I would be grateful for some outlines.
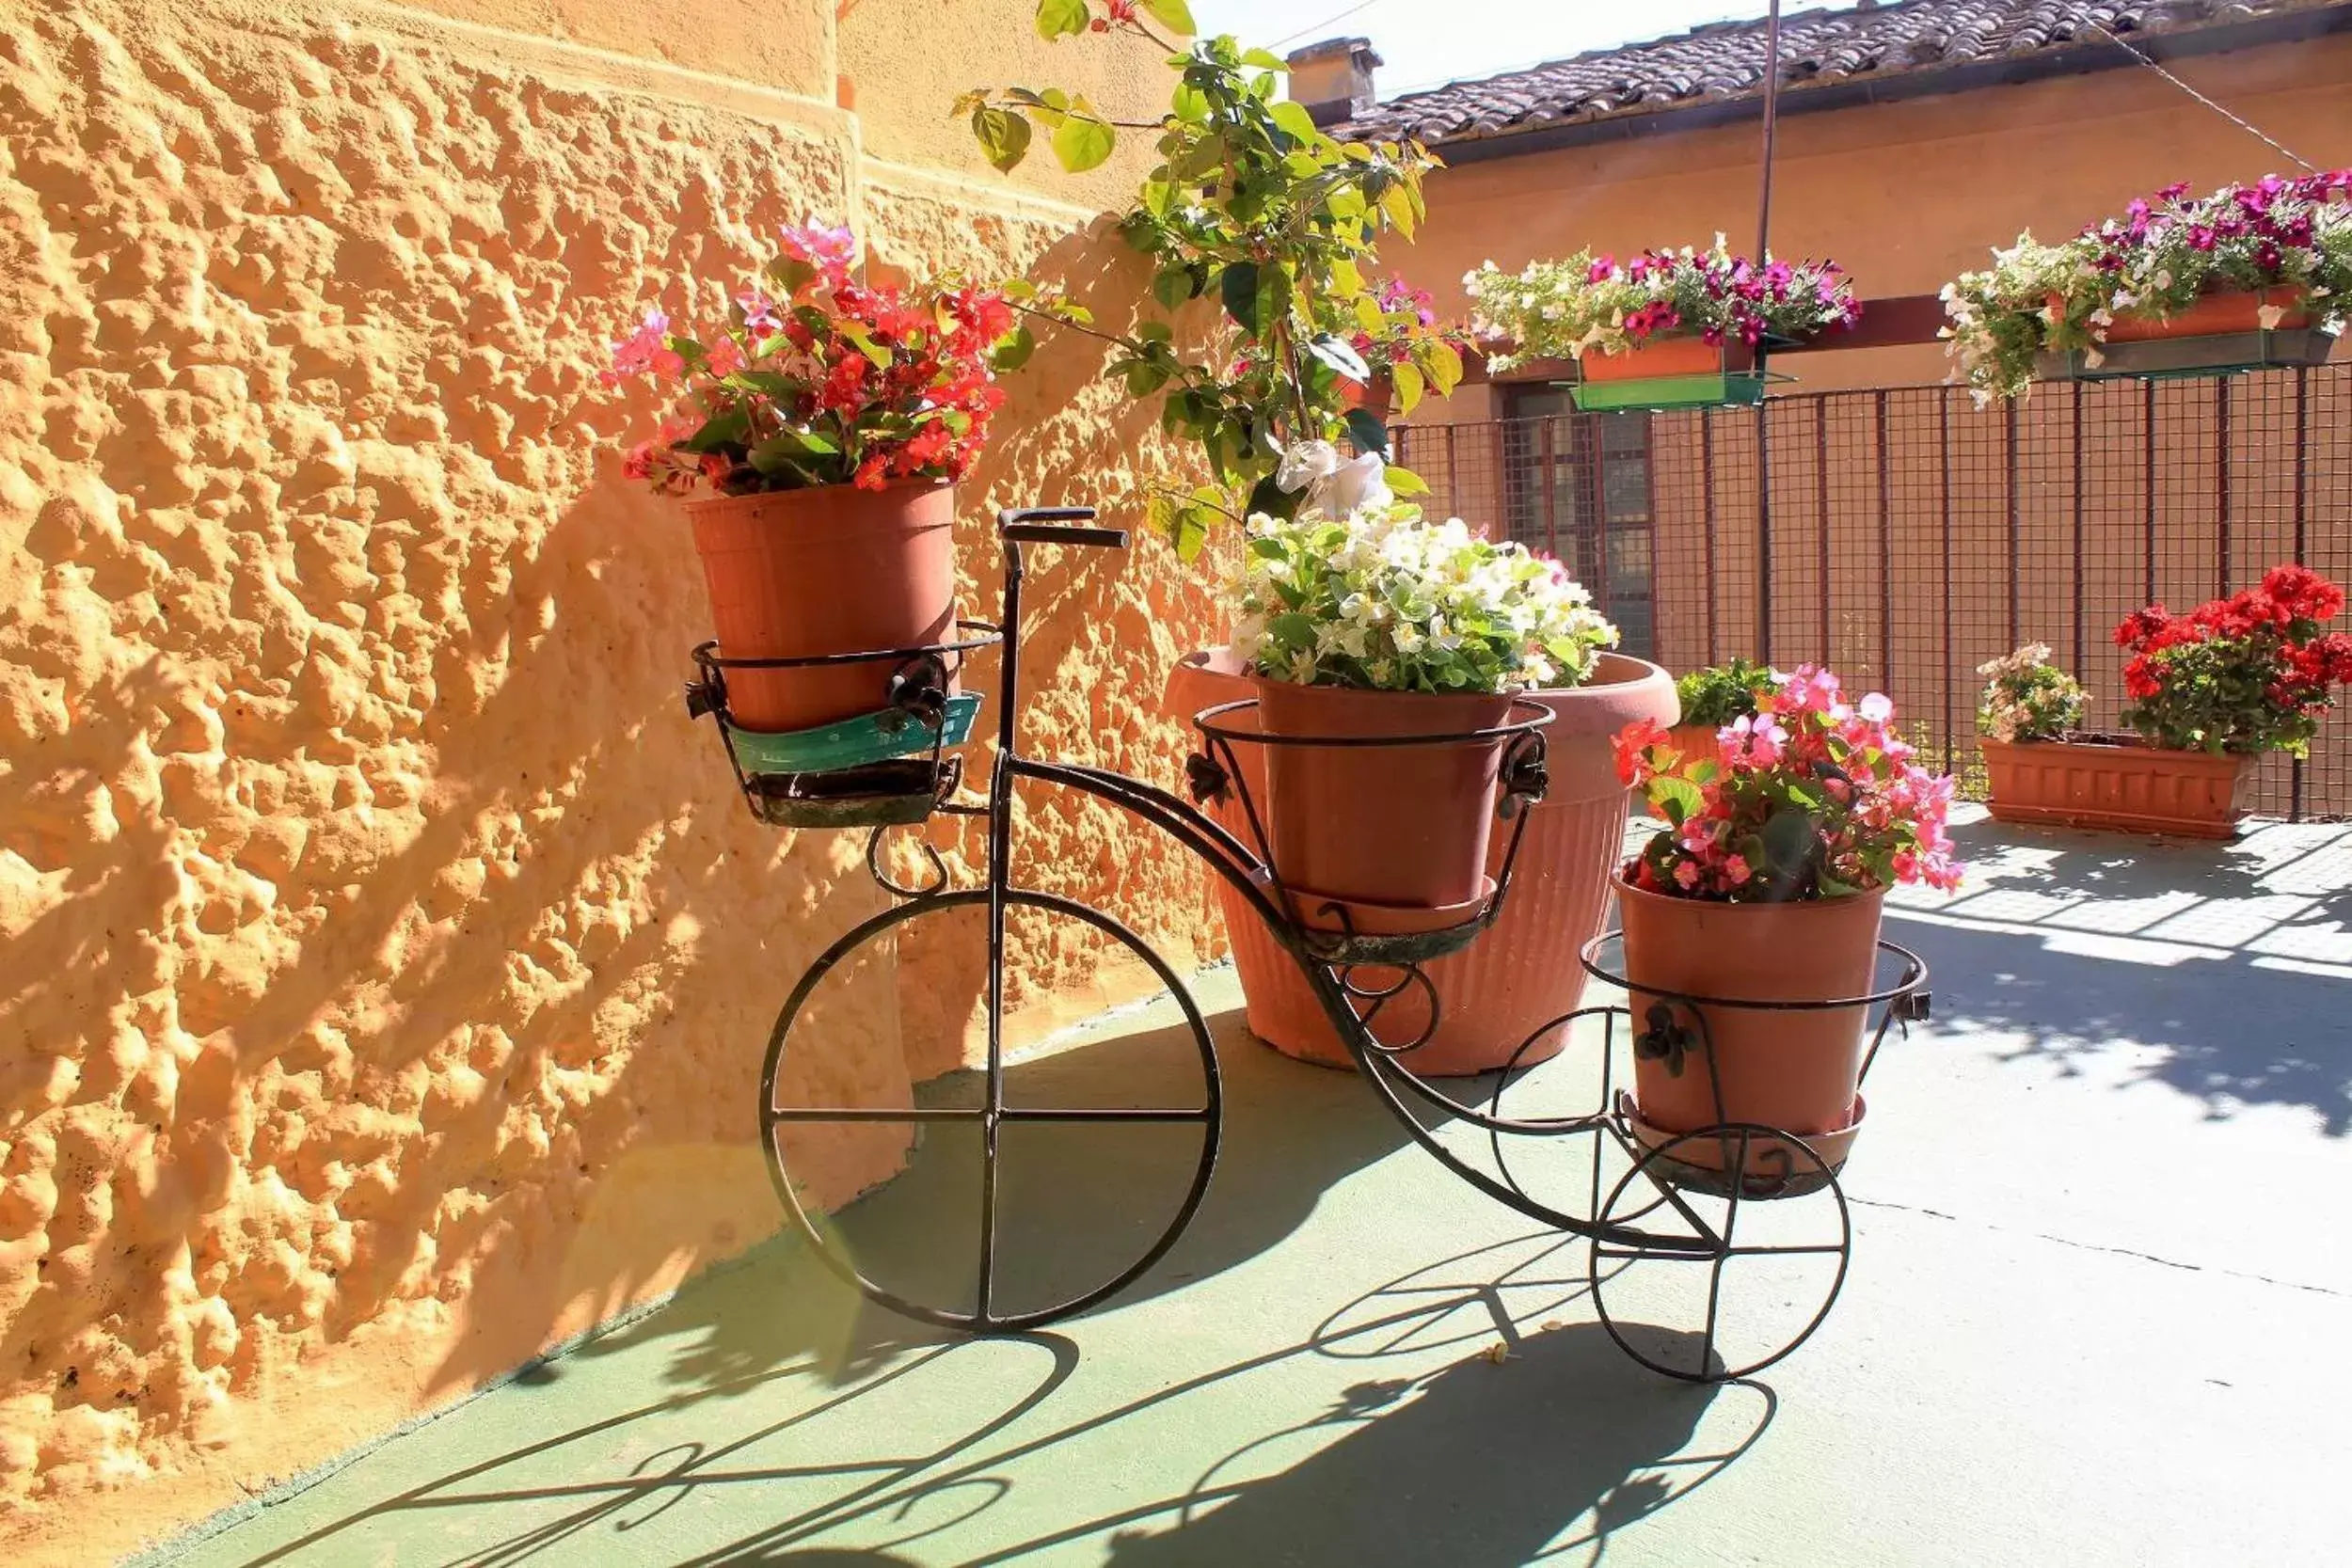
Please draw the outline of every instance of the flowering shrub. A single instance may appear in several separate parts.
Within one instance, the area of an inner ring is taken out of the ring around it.
[[[1433,294],[1395,276],[1356,304],[1358,328],[1349,341],[1371,372],[1391,373],[1403,411],[1410,412],[1430,384],[1459,375],[1460,356],[1470,347],[1464,333],[1441,324]]]
[[[2169,749],[2243,753],[2280,750],[2302,756],[2332,702],[2329,687],[2352,682],[2352,634],[2322,630],[2344,608],[2344,593],[2335,583],[2301,565],[2280,565],[2265,575],[2260,585],[2176,616],[2156,603],[2124,619],[2114,638],[2131,656],[2123,673],[2126,693],[2133,701],[2122,717],[2153,744]]]
[[[1995,250],[1991,269],[1964,274],[1942,291],[1948,321],[1942,332],[1979,402],[2026,392],[2040,354],[2086,351],[2092,366],[2118,318],[2170,319],[2215,291],[2278,291],[2261,309],[2261,325],[2275,328],[2290,310],[2310,312],[2326,327],[2342,326],[2352,305],[2352,169],[2290,179],[2269,176],[2252,185],[2231,185],[2196,199],[2182,183],[2127,204],[2124,217],[2093,225],[2062,245],[2042,245],[2026,232],[2009,249]]]
[[[1859,319],[1861,308],[1841,270],[1830,262],[1784,263],[1767,255],[1762,265],[1730,254],[1720,233],[1709,250],[1648,251],[1623,263],[1586,251],[1562,261],[1534,261],[1518,274],[1507,274],[1490,263],[1466,276],[1465,290],[1473,301],[1473,328],[1482,335],[1508,341],[1509,352],[1489,361],[1498,370],[1540,357],[1580,357],[1590,349],[1616,355],[1662,335],[1699,336],[1711,344],[1737,342],[1753,347],[1768,337],[1800,341]]]
[[[1692,672],[1677,678],[1677,687],[1682,724],[1720,728],[1756,712],[1758,694],[1772,689],[1775,677],[1770,668],[1739,657],[1724,664]]]
[[[2078,681],[2052,662],[2053,651],[2047,643],[2034,642],[1979,666],[1978,674],[1988,677],[1978,713],[1979,731],[1987,737],[2005,742],[2033,742],[2056,739],[2078,726],[2088,700]]]
[[[860,283],[852,272],[857,242],[847,228],[823,229],[814,223],[782,230],[782,252],[755,283],[737,293],[725,325],[707,337],[675,330],[669,316],[656,308],[630,337],[615,344],[606,385],[643,375],[677,387],[681,404],[652,436],[629,449],[623,472],[667,494],[685,494],[703,482],[728,495],[849,483],[874,490],[898,480],[960,478],[976,459],[1005,393],[993,382],[993,357],[1013,336],[1013,311],[1002,293],[973,288],[909,289]]]
[[[1420,692],[1488,693],[1579,685],[1592,673],[1599,650],[1615,645],[1618,631],[1591,607],[1589,595],[1556,561],[1535,556],[1518,544],[1492,544],[1472,534],[1459,518],[1432,523],[1409,504],[1367,508],[1335,519],[1250,517],[1244,558],[1230,590],[1238,609],[1231,642],[1236,656],[1264,676],[1302,684]]]
[[[1360,333],[1403,350],[1391,366],[1399,405],[1408,412],[1423,391],[1450,395],[1465,372],[1456,345],[1374,286],[1379,240],[1391,230],[1410,240],[1425,213],[1421,182],[1438,161],[1419,142],[1341,142],[1315,124],[1304,104],[1276,93],[1283,58],[1224,36],[1175,40],[1197,31],[1186,0],[1036,0],[1035,31],[1047,40],[1092,35],[1149,50],[1171,85],[1168,108],[1147,125],[1116,123],[1083,94],[1056,87],[977,88],[958,100],[984,153],[1000,170],[1017,167],[1039,139],[1073,172],[1095,167],[1113,155],[1122,131],[1148,131],[1157,156],[1118,228],[1124,241],[1152,263],[1151,293],[1163,316],[1117,332],[1071,322],[1113,348],[1103,372],[1135,400],[1159,395],[1162,428],[1197,446],[1209,482],[1153,486],[1149,516],[1186,562],[1198,557],[1214,531],[1256,513],[1290,517],[1306,504],[1305,492],[1275,482],[1285,453],[1303,443],[1347,444],[1386,460],[1390,443],[1383,420],[1357,404],[1375,369],[1353,341]],[[1392,467],[1385,480],[1399,496],[1427,491],[1419,477]],[[1177,336],[1175,319],[1197,300],[1215,311]]]
[[[1759,696],[1757,710],[1719,731],[1720,757],[1686,757],[1653,721],[1632,723],[1613,737],[1620,778],[1645,791],[1650,808],[1668,822],[1623,869],[1633,886],[1670,895],[1739,902],[1776,902],[1843,896],[1916,881],[1948,892],[1961,877],[1945,827],[1954,782],[1918,767],[1895,729],[1892,702],[1875,691],[1850,704],[1833,673],[1807,665],[1783,676]]]

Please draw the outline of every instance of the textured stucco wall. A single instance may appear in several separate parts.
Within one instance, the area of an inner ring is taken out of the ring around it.
[[[886,70],[892,48],[950,55],[977,80],[1041,69],[1022,0],[863,6],[845,46],[827,0],[669,7],[437,0],[430,13],[384,6],[0,2],[0,1560],[88,1563],[325,1458],[768,1233],[779,1220],[750,1136],[758,1052],[791,975],[879,901],[850,838],[763,831],[741,809],[709,736],[679,711],[685,650],[703,634],[697,569],[680,519],[617,480],[613,444],[650,416],[595,387],[605,342],[671,277],[731,276],[779,221],[850,212],[890,261],[1067,277],[1109,313],[1127,309],[1141,276],[1087,210],[994,181],[921,127],[885,134],[835,107],[836,77]],[[1039,562],[1029,674],[1038,743],[1168,779],[1180,739],[1155,714],[1159,679],[1207,620],[1204,599],[1162,549]],[[1100,354],[1066,338],[1016,379],[1001,442],[961,497],[966,612],[993,610],[999,574],[982,518],[1016,500],[1087,498],[1140,521],[1128,455],[1151,445],[1150,414],[1093,383]],[[1203,888],[1177,854],[1074,804],[1041,797],[1022,827],[1042,884],[1100,899],[1186,960],[1205,929]],[[961,1022],[933,952],[912,950],[859,977],[818,1076],[841,1092],[886,1096],[954,1061]],[[1083,942],[1028,948],[1015,994],[1037,1017],[1133,982]],[[889,1138],[837,1149],[828,1195],[841,1198],[892,1168]],[[1155,93],[1151,61],[1102,90]]]

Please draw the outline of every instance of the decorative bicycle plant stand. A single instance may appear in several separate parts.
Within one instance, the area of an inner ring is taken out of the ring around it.
[[[1125,547],[1125,531],[1088,527],[1089,508],[1000,513],[1007,572],[1002,626],[962,621],[954,641],[834,657],[834,662],[894,663],[892,712],[798,736],[753,736],[731,723],[724,692],[728,670],[813,661],[732,660],[699,647],[688,708],[717,721],[746,799],[762,822],[795,827],[871,827],[867,867],[898,902],[850,930],[814,960],[782,1006],[763,1066],[759,1124],[770,1175],[789,1215],[821,1261],[868,1298],[925,1323],[984,1333],[1026,1330],[1082,1311],[1124,1289],[1167,1254],[1200,1209],[1216,1164],[1223,1110],[1212,1035],[1182,977],[1137,935],[1104,912],[1014,880],[1010,807],[1016,784],[1031,780],[1104,800],[1172,835],[1223,876],[1296,962],[1376,1095],[1418,1143],[1464,1182],[1518,1213],[1593,1242],[1588,1274],[1603,1324],[1629,1354],[1668,1376],[1705,1382],[1743,1376],[1785,1356],[1819,1326],[1843,1283],[1851,1241],[1837,1165],[1788,1130],[1721,1121],[1645,1146],[1628,1101],[1613,1096],[1613,1060],[1621,1045],[1649,1055],[1707,1051],[1710,1017],[1726,1008],[1801,1006],[1699,997],[1659,996],[1638,1022],[1622,1007],[1586,1006],[1537,1028],[1499,1072],[1461,1083],[1493,1087],[1461,1099],[1412,1070],[1413,1052],[1435,1033],[1438,999],[1422,965],[1472,943],[1501,914],[1531,804],[1546,792],[1543,705],[1518,699],[1501,725],[1459,734],[1313,739],[1260,734],[1251,700],[1221,704],[1197,716],[1201,746],[1187,768],[1196,800],[1236,792],[1254,847],[1171,792],[1105,769],[1025,756],[1017,745],[1023,547],[1041,544]],[[1408,918],[1367,920],[1367,906],[1334,904],[1284,886],[1266,861],[1262,809],[1244,786],[1237,747],[1500,745],[1499,809],[1513,837],[1482,903],[1436,929]],[[814,1050],[808,1001],[819,983],[861,950],[927,913],[979,910],[987,921],[984,1093],[971,1105],[785,1103],[787,1053]],[[1008,1096],[1004,1033],[1007,915],[1023,910],[1077,920],[1132,951],[1174,999],[1200,1066],[1199,1101],[1161,1105],[1024,1106]],[[1045,1306],[999,1307],[1000,1132],[1010,1125],[1043,1123],[1179,1124],[1199,1129],[1189,1183],[1165,1226],[1142,1227],[1128,1258]],[[866,1126],[961,1124],[979,1134],[977,1280],[967,1307],[914,1297],[874,1281],[803,1202],[785,1157],[786,1129]],[[943,858],[925,845],[931,876],[921,887],[896,882],[882,865],[883,835],[935,813],[985,817],[988,868],[980,886],[952,887]],[[969,729],[974,701],[953,689],[965,656],[1001,646],[997,744],[985,798],[961,799],[959,760],[946,753]],[[1925,966],[1909,952],[1881,943],[1888,982],[1868,995],[1818,1005],[1873,1011],[1872,1058],[1888,1029],[1926,1016]],[[1812,1265],[1812,1288],[1793,1295],[1782,1282],[1750,1300],[1774,1320],[1731,1348],[1726,1303],[1745,1276],[1772,1262]],[[1670,1265],[1705,1284],[1689,1296],[1688,1329],[1664,1332],[1641,1277]],[[1419,991],[1430,1022],[1412,1040],[1382,1041],[1372,1026],[1391,1002]],[[1539,1083],[1549,1098],[1562,1065],[1593,1077],[1571,1113],[1518,1113]],[[1529,1151],[1565,1151],[1574,1195],[1563,1205],[1535,1196]],[[1585,1037],[1545,1068],[1522,1069],[1519,1062],[1565,1029]],[[1613,932],[1584,950],[1586,970],[1617,984]],[[1797,1218],[1756,1240],[1757,1212]]]

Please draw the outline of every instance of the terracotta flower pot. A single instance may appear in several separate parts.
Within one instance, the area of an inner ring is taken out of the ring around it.
[[[1719,726],[1701,724],[1678,723],[1669,730],[1670,743],[1685,756],[1712,756],[1718,752]]]
[[[722,657],[792,657],[915,646],[946,640],[954,622],[953,486],[946,482],[904,482],[876,492],[844,485],[701,499],[687,504]],[[726,671],[730,717],[742,729],[797,732],[885,708],[894,662],[879,661],[820,669]]]
[[[1384,423],[1391,420],[1394,400],[1394,384],[1391,372],[1384,369],[1374,372],[1369,383],[1359,382],[1347,377],[1341,377],[1340,387],[1344,407],[1351,409],[1363,409]]]
[[[1616,774],[1608,737],[1637,719],[1668,721],[1677,714],[1673,679],[1654,664],[1605,653],[1592,681],[1582,687],[1530,693],[1556,715],[1546,731],[1550,792],[1531,814],[1503,909],[1495,926],[1466,949],[1423,967],[1441,1002],[1438,1026],[1406,1061],[1413,1072],[1429,1077],[1481,1073],[1502,1066],[1537,1027],[1580,1006],[1587,980],[1576,955],[1603,926],[1630,800]],[[1354,1063],[1296,967],[1240,896],[1219,880],[1218,888],[1253,1034],[1285,1054],[1333,1068]],[[1204,707],[1252,696],[1252,687],[1224,648],[1188,657],[1171,674],[1167,700],[1172,715],[1185,720]],[[1398,1043],[1417,1036],[1427,1022],[1424,999],[1400,996],[1375,1024],[1380,1037]],[[1254,792],[1263,789],[1263,747],[1235,746],[1236,758]],[[1210,807],[1218,821],[1248,842],[1248,826],[1236,798]],[[1499,875],[1511,837],[1505,826],[1489,840],[1487,874]],[[1518,1058],[1528,1066],[1555,1054],[1565,1041],[1554,1036]]]
[[[1609,382],[1748,372],[1754,365],[1754,351],[1743,344],[1711,345],[1699,336],[1669,336],[1650,340],[1621,354],[1586,353],[1578,361],[1582,379],[1587,382]]]
[[[1616,881],[1632,1016],[1641,1030],[1660,992],[1756,1001],[1831,1001],[1870,991],[1884,894],[1781,903],[1735,903],[1672,897],[1633,887],[1620,877]],[[1864,1006],[1813,1011],[1787,1011],[1700,1005],[1706,1045],[1660,1058],[1636,1055],[1635,1092],[1640,1119],[1653,1130],[1684,1133],[1727,1121],[1755,1123],[1802,1136],[1833,1164],[1843,1158],[1843,1145],[1820,1136],[1845,1132],[1854,1125],[1869,1009]],[[1688,1005],[1674,1005],[1676,1022],[1696,1029]]]
[[[2206,293],[2186,310],[2162,321],[2149,316],[2127,315],[2117,318],[2106,330],[2106,341],[2115,343],[2263,331],[2260,313],[2265,306],[2277,306],[2285,311],[2277,324],[2275,330],[2299,329],[2309,325],[2309,313],[2302,309],[2299,290],[2271,289],[2260,291],[2224,291]]]
[[[1979,741],[1988,772],[1990,816],[2001,822],[2044,824],[2212,839],[2230,839],[2245,813],[2257,759],[2249,756],[2175,751],[2153,747],[2134,736],[2084,736],[2063,741],[2005,742],[1988,738]]]
[[[1496,738],[1376,746],[1268,745],[1265,750],[1266,795],[1261,803],[1273,871],[1303,906],[1317,899],[1426,908],[1461,904],[1478,897],[1483,887],[1503,741]],[[1498,727],[1510,717],[1511,698],[1500,695],[1412,693],[1311,686],[1253,677],[1261,730],[1270,736],[1301,740],[1454,736]]]

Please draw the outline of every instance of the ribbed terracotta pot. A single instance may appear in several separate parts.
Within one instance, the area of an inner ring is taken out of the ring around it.
[[[1995,820],[2220,840],[2233,837],[2246,812],[2257,759],[2251,756],[2175,751],[2153,747],[2134,736],[2086,736],[2063,741],[2005,742],[1985,737],[1979,743],[1987,767],[1990,814]]]
[[[944,481],[901,482],[876,492],[845,485],[701,499],[687,504],[722,658],[795,657],[918,646],[946,640],[954,621],[954,486]],[[742,729],[782,732],[804,730],[887,707],[895,662],[884,660],[821,669],[727,670],[725,675],[729,715]]]
[[[1870,991],[1884,894],[1780,903],[1736,903],[1673,897],[1638,889],[1618,877],[1615,884],[1624,933],[1624,965],[1637,1030],[1661,993],[1756,1001],[1831,1001],[1865,995]],[[1677,1003],[1672,1006],[1677,1023],[1692,1028],[1693,1009],[1703,1020],[1706,1046],[1663,1058],[1635,1058],[1635,1096],[1641,1121],[1666,1132],[1687,1132],[1727,1122],[1755,1123],[1807,1137],[1845,1132],[1854,1124],[1869,1010],[1867,1006],[1800,1012]]]
[[[1606,653],[1585,687],[1529,693],[1556,715],[1545,731],[1550,790],[1531,814],[1502,911],[1495,925],[1464,950],[1423,966],[1442,1003],[1438,1029],[1404,1061],[1417,1075],[1435,1077],[1488,1072],[1504,1064],[1537,1027],[1580,1006],[1587,981],[1577,954],[1602,928],[1630,801],[1616,773],[1608,737],[1636,720],[1669,722],[1677,712],[1672,678],[1654,664]],[[1285,1054],[1328,1067],[1349,1068],[1354,1062],[1290,957],[1241,897],[1219,880],[1218,895],[1231,936],[1251,1032]],[[1212,705],[1249,697],[1253,689],[1222,648],[1188,657],[1170,675],[1169,711],[1184,719]],[[1380,1037],[1399,1044],[1419,1035],[1426,1022],[1425,1001],[1417,991],[1391,1004],[1375,1024]],[[1220,822],[1248,843],[1248,823],[1232,796],[1210,808]],[[1235,746],[1236,758],[1253,790],[1262,788],[1260,747]],[[1489,842],[1487,873],[1500,874],[1512,829],[1501,823]],[[1533,1046],[1519,1060],[1525,1066],[1555,1055],[1565,1041],[1556,1036]]]
[[[1696,335],[1656,338],[1622,353],[1587,352],[1578,361],[1582,380],[1597,383],[1747,372],[1754,367],[1754,352],[1743,344],[1710,344]]]

